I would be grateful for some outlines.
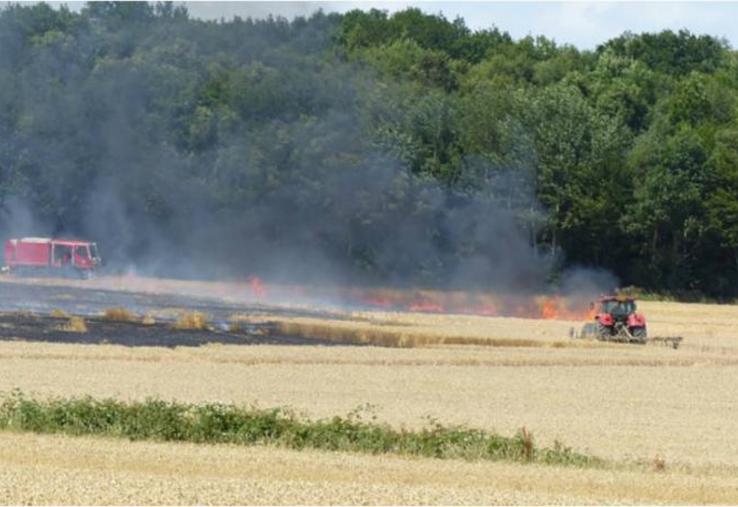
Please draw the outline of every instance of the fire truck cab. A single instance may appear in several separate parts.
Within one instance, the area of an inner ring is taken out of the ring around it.
[[[5,258],[5,265],[4,270],[24,275],[29,274],[52,274],[85,278],[91,278],[101,263],[96,243],[87,241],[49,238],[32,238],[10,239],[6,241],[4,250]]]

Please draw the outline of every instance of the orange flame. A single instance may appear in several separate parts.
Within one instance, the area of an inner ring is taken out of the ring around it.
[[[541,309],[541,317],[544,319],[557,319],[560,315],[559,305],[560,305],[559,299],[555,297],[551,298],[546,298],[543,303]]]
[[[552,296],[544,299],[541,305],[541,317],[544,319],[583,320],[592,320],[596,314],[596,309],[593,304],[586,308],[582,306],[580,301],[576,301],[564,298],[560,296]],[[571,308],[572,305],[577,307]]]
[[[375,288],[286,285],[268,285],[257,276],[251,276],[246,280],[249,286],[250,299],[274,302],[286,301],[303,303],[308,305],[320,302],[330,302],[356,305],[360,307],[380,309],[390,311],[405,311],[425,313],[443,313],[540,319],[579,320],[592,320],[596,312],[595,306],[587,304],[586,299],[561,295],[509,294],[457,291],[384,289]]]
[[[446,309],[440,304],[432,301],[423,300],[425,301],[416,301],[411,303],[407,306],[407,310],[411,312],[434,313],[446,313]]]
[[[260,278],[256,276],[252,276],[248,278],[248,282],[250,286],[252,294],[258,299],[263,299],[267,296],[267,292],[266,288],[264,284]]]
[[[378,296],[370,296],[365,298],[362,298],[363,302],[368,305],[383,308],[390,308],[394,306],[393,302],[390,298],[386,297]]]
[[[587,312],[585,320],[594,320],[598,312],[596,305],[592,302],[589,309]]]

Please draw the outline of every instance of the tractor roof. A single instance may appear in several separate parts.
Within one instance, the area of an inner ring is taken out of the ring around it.
[[[607,296],[601,296],[599,299],[600,302],[612,301],[627,302],[631,302],[635,301],[635,298],[626,296],[614,295],[609,295]]]

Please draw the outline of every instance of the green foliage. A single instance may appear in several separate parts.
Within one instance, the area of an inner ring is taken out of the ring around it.
[[[427,87],[439,87],[446,91],[451,91],[458,87],[457,77],[454,71],[452,60],[446,52],[438,50],[424,49],[414,41],[409,39],[397,40],[386,47],[376,48],[368,48],[362,53],[363,58],[375,68],[381,71],[384,75],[392,78],[413,80]]]
[[[596,466],[604,463],[597,458],[575,452],[557,443],[553,448],[539,448],[534,445],[532,435],[524,429],[511,438],[465,427],[447,427],[437,423],[418,431],[396,430],[386,425],[364,420],[360,409],[344,417],[309,421],[283,409],[266,410],[219,404],[194,405],[150,399],[142,402],[125,403],[111,399],[98,400],[90,397],[66,399],[60,398],[44,400],[29,399],[17,390],[0,401],[0,429],[44,433],[62,433],[74,435],[99,435],[129,438],[135,440],[181,441],[200,443],[227,443],[245,445],[275,445],[295,449],[314,449],[382,454],[387,453],[449,459],[517,461],[570,466]]]
[[[496,28],[472,32],[463,22],[409,8],[392,14],[374,9],[288,20],[277,18],[205,22],[189,18],[185,7],[166,3],[93,2],[78,12],[43,4],[6,5],[0,15],[0,179],[0,208],[18,199],[28,205],[49,233],[89,235],[99,240],[111,264],[147,261],[159,250],[188,252],[202,264],[237,273],[262,269],[273,252],[298,252],[301,263],[322,262],[349,276],[372,282],[446,283],[467,260],[483,258],[499,241],[475,228],[493,210],[509,213],[538,258],[561,258],[563,263],[610,268],[622,282],[654,291],[694,291],[725,299],[738,295],[738,116],[738,55],[721,40],[684,31],[621,35],[588,52],[532,35],[518,40]],[[0,230],[13,224],[0,212]]]
[[[609,48],[614,50],[616,54],[642,61],[656,71],[677,76],[686,75],[692,71],[713,72],[722,64],[725,56],[725,43],[708,35],[696,36],[685,30],[680,30],[677,34],[670,30],[666,30],[659,33],[647,33],[636,35],[629,32],[609,41],[598,48],[598,52]]]
[[[707,157],[704,144],[696,132],[688,127],[683,127],[676,133],[664,137],[654,133],[653,137],[643,139],[643,144],[634,150],[631,161],[640,177],[640,183],[634,193],[635,201],[622,218],[626,231],[636,237],[642,237],[642,252],[649,263],[643,269],[651,274],[643,274],[651,285],[669,290],[684,289],[697,289],[694,283],[699,280],[702,259],[697,255],[703,245],[705,225],[705,192],[711,176],[704,170]]]

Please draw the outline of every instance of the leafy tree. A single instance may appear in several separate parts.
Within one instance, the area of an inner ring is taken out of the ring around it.
[[[658,33],[645,33],[637,35],[628,32],[598,47],[599,53],[611,48],[617,55],[635,59],[643,62],[650,68],[658,72],[675,76],[682,76],[693,71],[710,73],[716,71],[723,62],[725,55],[726,43],[716,38],[707,35],[697,36],[686,30],[680,30],[676,33],[670,30],[666,30]]]
[[[553,250],[563,246],[572,259],[585,263],[591,259],[600,264],[609,264],[618,252],[617,218],[627,201],[629,181],[619,163],[628,138],[621,125],[606,118],[593,109],[577,89],[567,85],[558,85],[543,90],[531,98],[528,121],[534,131],[538,167],[537,194],[542,204],[550,210],[552,223],[550,240]],[[547,122],[546,118],[558,118],[555,123]]]
[[[209,22],[190,18],[185,7],[169,3],[99,2],[75,12],[41,3],[3,6],[0,13],[0,230],[9,235],[17,216],[33,217],[36,232],[94,236],[115,267],[134,262],[158,274],[189,276],[242,276],[250,272],[297,278],[330,276],[372,283],[409,283],[487,286],[495,281],[527,290],[556,270],[575,264],[610,268],[624,284],[729,297],[738,296],[738,117],[738,54],[717,38],[682,31],[621,35],[588,52],[533,35],[517,40],[497,28],[473,31],[463,22],[409,8],[392,14],[376,9],[287,19],[276,17]]]
[[[709,175],[704,171],[707,155],[702,142],[694,130],[685,127],[663,139],[657,132],[647,138],[634,150],[631,160],[640,182],[634,193],[635,201],[623,218],[624,226],[628,232],[642,239],[642,253],[647,261],[648,269],[651,274],[646,280],[656,286],[661,286],[672,290],[680,288],[698,288],[693,269],[699,261],[695,254],[704,235],[705,221],[704,198]]]
[[[738,281],[738,200],[736,196],[738,192],[738,132],[734,129],[728,129],[719,132],[716,136],[716,144],[708,163],[715,176],[705,203],[708,231],[715,239],[718,244],[717,250],[724,249],[728,255],[725,268],[719,273],[712,274],[709,266],[705,278],[709,280],[714,277],[715,286],[711,288],[716,292],[722,294],[733,294],[735,285]],[[703,262],[708,259],[699,259]],[[721,259],[715,259],[716,263]]]

